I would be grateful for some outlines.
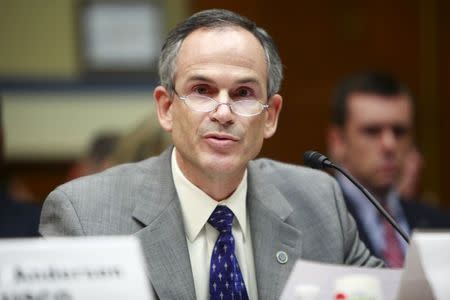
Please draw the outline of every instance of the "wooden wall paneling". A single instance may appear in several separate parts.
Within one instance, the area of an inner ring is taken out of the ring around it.
[[[423,153],[426,164],[425,165],[423,180],[424,195],[428,202],[437,205],[440,199],[441,185],[439,178],[441,171],[439,162],[441,149],[439,137],[441,133],[440,118],[439,114],[440,108],[440,104],[437,87],[438,69],[437,42],[438,44],[437,27],[437,4],[436,0],[426,1],[423,0],[419,2],[420,12],[420,56],[419,60],[420,68],[419,74],[420,80],[419,87],[419,91],[416,95],[417,135],[417,141],[419,149]]]
[[[440,167],[439,177],[431,179],[440,182],[441,189],[439,195],[439,205],[450,210],[450,161],[447,156],[450,152],[450,65],[450,2],[443,0],[437,0],[437,51],[437,76],[436,80],[438,95],[438,100],[440,107],[438,112],[440,132],[438,139],[440,146],[440,156],[436,157],[437,163]]]

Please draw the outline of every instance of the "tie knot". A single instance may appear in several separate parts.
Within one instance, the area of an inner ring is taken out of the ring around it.
[[[215,229],[219,231],[220,233],[231,232],[232,225],[234,214],[228,207],[221,205],[217,206],[213,212],[208,220],[208,223],[212,225]]]

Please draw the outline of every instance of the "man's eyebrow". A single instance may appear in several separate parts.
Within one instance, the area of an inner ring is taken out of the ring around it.
[[[242,84],[246,84],[251,83],[255,84],[259,86],[261,86],[261,84],[259,80],[257,78],[253,77],[245,77],[243,78],[242,78],[238,80],[237,79],[237,83]]]
[[[235,82],[240,84],[247,83],[253,83],[259,85],[261,85],[259,80],[257,78],[253,77],[246,77],[239,79]],[[215,80],[212,80],[212,79],[202,75],[194,75],[192,76],[187,78],[187,81],[199,81],[212,82]]]
[[[187,78],[187,80],[188,82],[193,81],[201,81],[212,82],[213,80],[205,76],[201,75],[194,75],[192,76]]]

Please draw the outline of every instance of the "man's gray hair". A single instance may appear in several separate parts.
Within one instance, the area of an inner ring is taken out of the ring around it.
[[[237,26],[247,30],[255,36],[261,44],[265,52],[268,73],[267,86],[267,93],[269,98],[278,92],[280,88],[283,76],[282,63],[276,46],[273,40],[265,30],[259,27],[252,21],[247,18],[230,11],[221,9],[212,9],[199,12],[193,15],[175,27],[169,34],[163,46],[159,60],[159,71],[160,83],[171,93],[175,91],[174,82],[174,78],[176,70],[176,62],[179,50],[184,39],[192,32],[200,28],[220,28]]]

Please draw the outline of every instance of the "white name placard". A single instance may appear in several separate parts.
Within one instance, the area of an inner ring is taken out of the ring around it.
[[[450,231],[443,231],[417,231],[413,232],[409,249],[406,258],[404,270],[401,279],[398,300],[420,300],[424,299],[431,300],[450,300]]]
[[[138,239],[132,236],[111,236],[107,237],[68,237],[17,239],[6,239],[0,240],[0,299],[5,300],[73,300],[96,299],[139,299],[150,300],[154,299],[145,270],[145,262]]]
[[[374,280],[379,282],[381,290],[382,299],[389,300],[395,300],[400,280],[401,273],[401,269],[390,269],[362,267],[343,265],[331,264],[302,260],[298,260],[293,269],[281,295],[280,300],[305,299],[312,299],[316,300],[329,299],[337,299],[334,294],[338,283],[350,275],[358,277],[369,277]],[[351,299],[378,299],[375,297],[359,297],[355,296]],[[350,299],[351,297],[345,298]]]

